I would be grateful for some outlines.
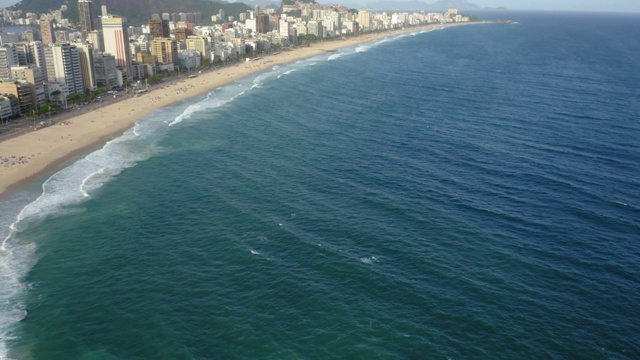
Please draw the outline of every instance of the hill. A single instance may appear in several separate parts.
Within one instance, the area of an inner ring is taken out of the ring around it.
[[[203,21],[208,22],[213,14],[217,14],[220,9],[224,9],[226,16],[233,16],[237,19],[240,13],[250,9],[245,3],[231,3],[203,0],[94,0],[93,2],[97,13],[100,13],[100,5],[106,5],[110,13],[116,14],[127,17],[131,25],[136,25],[148,23],[153,13],[174,12],[201,12]],[[45,13],[51,10],[58,9],[62,5],[66,3],[68,8],[64,15],[76,23],[78,18],[77,5],[77,0],[23,0],[10,8],[14,9],[18,9],[24,12]]]

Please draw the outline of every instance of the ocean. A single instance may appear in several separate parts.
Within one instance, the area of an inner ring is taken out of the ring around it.
[[[411,33],[280,66],[183,103],[161,109],[103,147],[76,158],[0,202],[0,359],[568,359],[640,359],[640,61],[640,14],[506,12],[481,16],[515,20],[510,24],[482,24]]]

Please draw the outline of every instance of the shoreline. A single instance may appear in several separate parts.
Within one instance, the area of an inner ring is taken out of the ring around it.
[[[469,24],[479,24],[483,22],[471,22],[467,23],[432,24],[363,35],[346,39],[314,43],[310,45],[263,56],[258,61],[242,62],[224,67],[205,70],[196,77],[190,79],[185,76],[155,85],[146,93],[141,95],[125,95],[126,99],[102,106],[95,106],[93,102],[81,109],[81,113],[51,126],[37,130],[33,130],[0,142],[0,198],[8,195],[42,175],[57,170],[66,160],[106,143],[109,139],[117,137],[135,125],[138,119],[151,114],[157,110],[205,94],[232,83],[237,80],[265,71],[277,65],[281,65],[327,53],[334,52],[340,49],[384,38],[425,30]]]

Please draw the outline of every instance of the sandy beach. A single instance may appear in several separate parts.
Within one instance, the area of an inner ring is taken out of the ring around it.
[[[271,68],[276,65],[287,63],[381,38],[457,24],[435,24],[366,35],[340,40],[315,43],[308,47],[301,47],[288,51],[283,51],[276,55],[267,55],[258,60],[206,71],[194,78],[181,77],[155,86],[146,93],[104,106],[98,103],[92,103],[79,110],[77,116],[42,129],[30,131],[19,136],[0,142],[0,194],[5,194],[10,190],[33,179],[44,172],[50,172],[71,156],[84,152],[96,147],[121,134],[134,125],[136,120],[150,114],[156,110],[209,92],[234,81]]]

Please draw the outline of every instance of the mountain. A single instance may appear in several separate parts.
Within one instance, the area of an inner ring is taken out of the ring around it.
[[[199,0],[94,0],[93,3],[97,14],[99,14],[101,5],[107,5],[109,13],[117,14],[126,17],[131,25],[148,23],[153,13],[174,12],[201,12],[203,21],[208,22],[212,14],[217,14],[220,9],[224,9],[226,15],[238,18],[239,13],[243,12],[250,9],[245,3],[228,3],[219,1]],[[77,21],[78,16],[77,7],[77,0],[23,0],[10,8],[22,10],[24,12],[44,13],[61,7],[61,5],[67,3],[68,9],[64,15],[73,21]]]
[[[439,0],[429,6],[430,9],[435,10],[460,9],[458,10],[480,10],[483,8],[476,4],[471,3],[466,0]]]
[[[277,0],[245,0],[244,3],[253,8],[257,5],[258,7],[259,5],[262,9],[269,8],[273,8],[278,9],[280,6],[281,2]]]

